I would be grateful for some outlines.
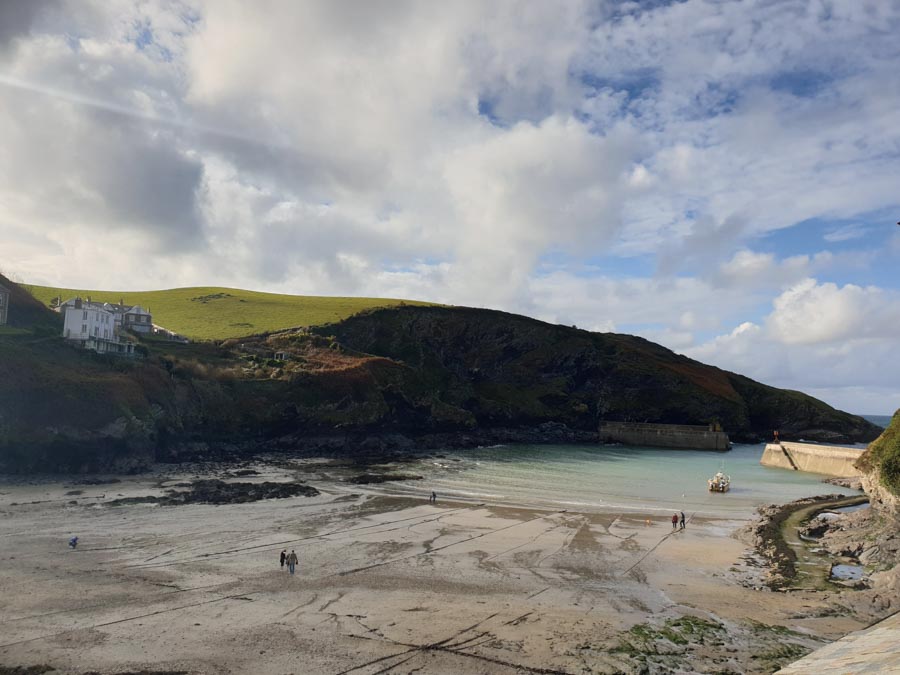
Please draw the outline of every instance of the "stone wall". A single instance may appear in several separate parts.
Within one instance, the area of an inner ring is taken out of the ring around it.
[[[895,614],[864,630],[851,633],[837,641],[823,647],[777,672],[776,675],[800,675],[812,673],[897,673],[897,665],[900,661],[900,614]]]
[[[862,453],[863,449],[790,442],[767,443],[760,463],[765,466],[815,473],[839,477],[860,476],[860,471],[853,466]]]
[[[731,445],[727,434],[721,431],[713,431],[703,426],[634,423],[606,422],[599,427],[600,442],[608,443],[613,442],[631,445],[678,449],[703,450],[717,450],[722,451],[730,449]]]

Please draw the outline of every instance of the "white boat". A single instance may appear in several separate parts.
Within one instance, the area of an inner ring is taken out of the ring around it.
[[[708,479],[708,489],[712,492],[727,492],[730,488],[730,477],[721,471],[720,471],[715,474],[714,478]]]

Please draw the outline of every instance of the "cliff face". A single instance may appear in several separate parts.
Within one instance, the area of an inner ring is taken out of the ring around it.
[[[862,479],[864,491],[869,495],[872,508],[895,518],[900,518],[900,409],[894,415],[890,424],[878,438],[872,442],[857,462],[856,467],[863,472]]]
[[[144,360],[127,361],[74,350],[57,337],[59,317],[18,293],[11,304],[11,316],[30,316],[24,328],[0,333],[0,471],[38,471],[137,470],[151,461],[242,454],[268,448],[337,448],[352,452],[381,447],[385,438],[398,447],[478,444],[488,442],[595,440],[599,420],[705,424],[718,419],[736,440],[767,437],[774,427],[809,438],[850,441],[874,439],[876,427],[802,394],[775,389],[686,358],[640,338],[613,334],[597,334],[498,312],[460,308],[406,307],[374,311],[308,333],[292,332],[193,345],[146,342]],[[275,351],[286,352],[288,361],[272,360]]]
[[[441,389],[445,402],[469,412],[479,425],[510,425],[557,421],[579,429],[596,429],[599,420],[702,424],[718,419],[736,441],[769,438],[773,429],[779,429],[783,437],[836,442],[868,441],[876,437],[879,429],[864,419],[837,410],[803,393],[777,389],[687,358],[641,338],[626,335],[593,333],[494,311],[462,308],[408,307],[362,314],[316,331],[332,335],[345,347],[402,362]]]

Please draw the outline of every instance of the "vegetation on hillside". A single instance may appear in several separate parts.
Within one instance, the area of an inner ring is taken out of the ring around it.
[[[798,437],[843,442],[875,438],[878,428],[861,418],[835,409],[805,394],[769,387],[742,376],[694,361],[639,337],[608,333],[593,333],[510,314],[470,308],[408,307],[362,313],[337,324],[315,328],[313,332],[332,335],[342,347],[403,362],[441,393],[442,403],[463,410],[481,425],[531,425],[553,420],[577,429],[596,430],[599,420],[699,424],[720,421],[734,439],[759,440],[778,428],[785,438]]]
[[[900,497],[900,409],[894,415],[889,425],[879,437],[869,445],[867,450],[859,460],[857,466],[865,470],[878,469],[880,473],[882,484],[895,495]]]
[[[55,298],[60,297],[64,301],[77,296],[103,302],[123,302],[144,307],[152,312],[154,323],[195,340],[220,340],[235,337],[281,330],[292,327],[317,325],[339,321],[363,310],[405,304],[419,305],[427,303],[384,298],[305,296],[285,295],[215,287],[184,288],[155,291],[127,292],[66,289],[41,286],[25,285],[25,289],[46,306]]]
[[[758,439],[775,427],[808,438],[868,440],[878,435],[873,425],[802,394],[776,389],[692,360],[643,339],[626,335],[598,334],[496,311],[432,306],[407,306],[368,310],[333,325],[187,344],[141,339],[142,359],[130,360],[74,349],[60,338],[60,317],[17,288],[11,304],[11,316],[32,318],[0,335],[0,471],[136,470],[152,461],[230,456],[281,448],[364,452],[366,448],[411,447],[417,443],[459,444],[590,439],[600,420],[694,423],[722,422],[733,438]]]

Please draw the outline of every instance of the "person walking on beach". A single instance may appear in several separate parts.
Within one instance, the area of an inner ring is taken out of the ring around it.
[[[682,511],[680,515],[680,529],[683,530],[685,529],[686,521],[685,515],[683,511]]]
[[[72,549],[76,549],[77,548],[78,540],[78,536],[74,536],[69,540],[68,544]]]
[[[286,551],[286,549],[280,553],[280,564],[281,568],[284,568],[286,561],[287,556]]]
[[[432,491],[431,496],[430,494],[429,502],[433,504],[436,504],[436,498],[437,500],[436,492]]]
[[[672,525],[672,529],[673,531],[677,529],[679,519],[677,514],[673,514],[672,518],[671,519]]]
[[[294,576],[295,568],[298,563],[298,556],[292,548],[292,552],[287,556],[287,562],[290,574]]]

